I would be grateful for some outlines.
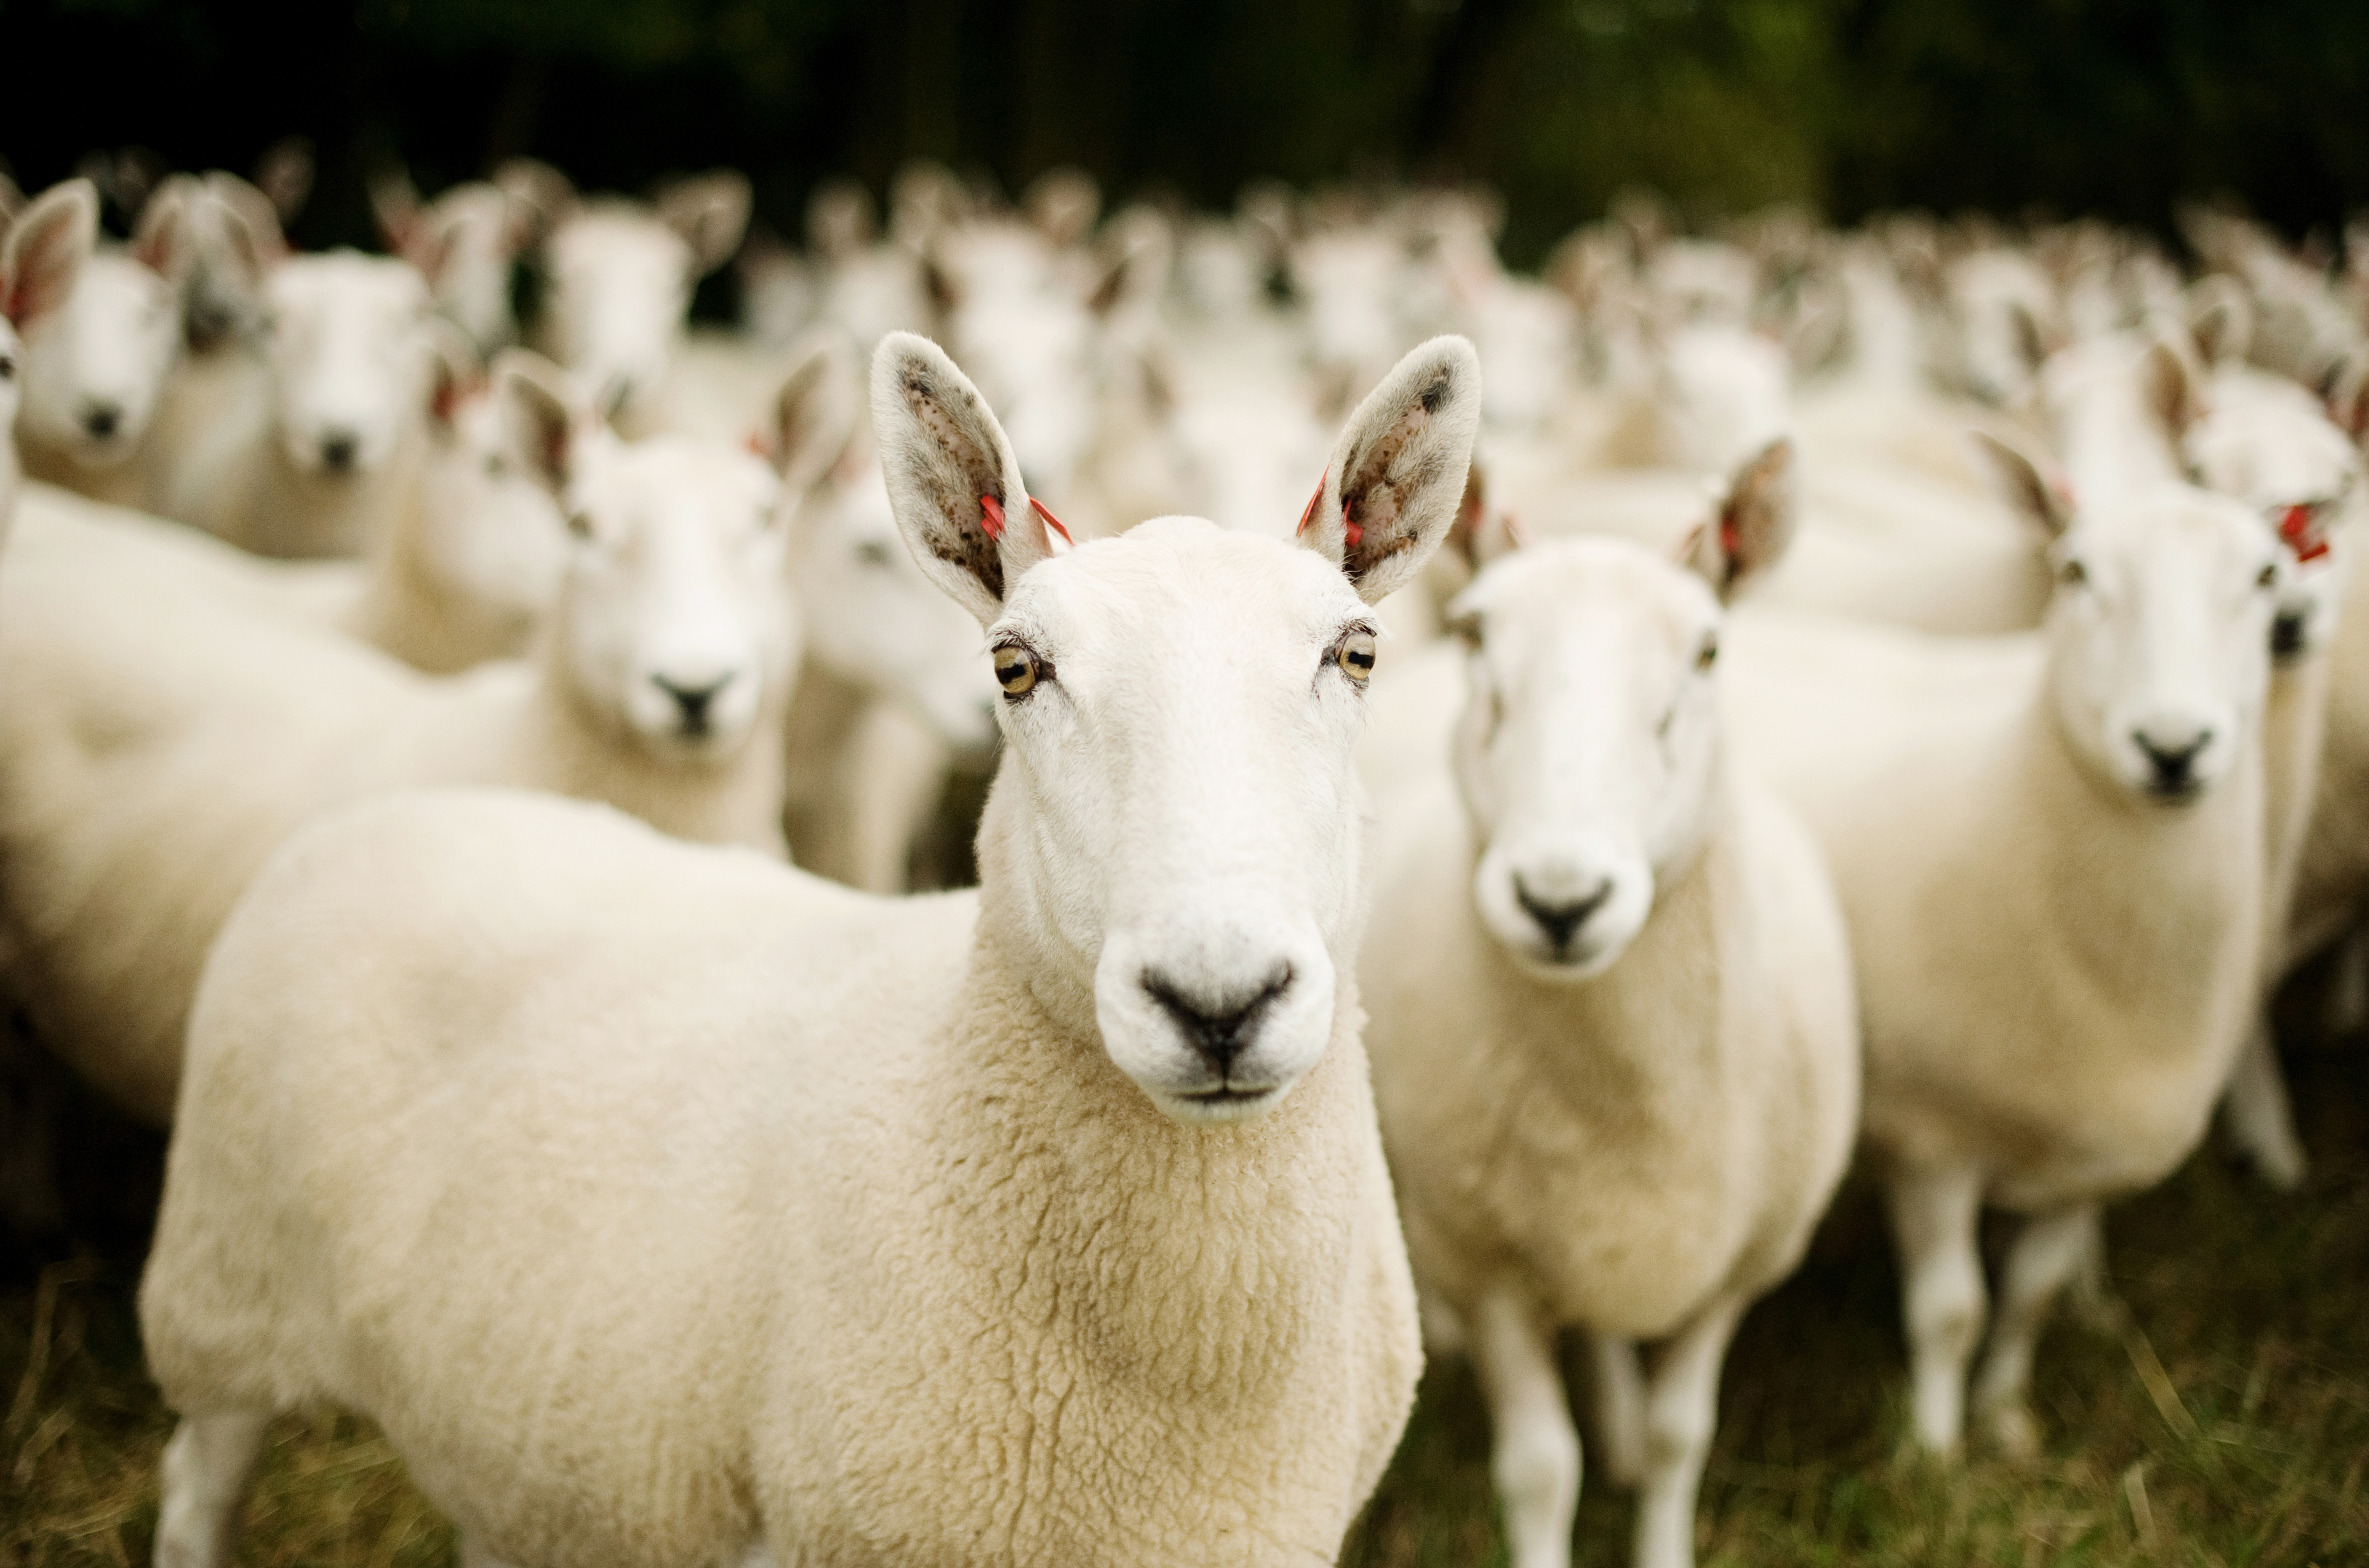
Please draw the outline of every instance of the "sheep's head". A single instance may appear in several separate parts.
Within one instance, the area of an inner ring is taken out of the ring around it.
[[[97,249],[97,197],[89,181],[77,178],[52,189],[29,205],[8,232],[5,263],[6,314],[23,336],[21,433],[87,467],[109,467],[129,458],[143,436],[180,345],[177,287],[189,261],[188,231],[178,206],[149,213],[133,250]]]
[[[2284,581],[2273,621],[2272,649],[2282,658],[2302,658],[2324,649],[2333,635],[2347,564],[2341,526],[2356,499],[2361,457],[2351,438],[2333,422],[2320,402],[2292,383],[2241,372],[2216,380],[2213,404],[2184,431],[2181,452],[2199,485],[2249,504],[2275,532],[2286,555]]]
[[[1362,804],[1351,759],[1376,647],[1370,606],[1418,571],[1452,523],[1479,416],[1478,360],[1463,339],[1439,338],[1413,352],[1352,417],[1295,545],[1186,518],[1162,518],[1057,556],[1001,427],[969,382],[933,343],[901,333],[886,339],[874,359],[873,408],[893,507],[916,561],[985,628],[1007,750],[981,835],[986,934],[1015,957],[1039,1003],[1073,1029],[1098,1034],[1111,1060],[1168,1116],[1191,1124],[1244,1121],[1271,1110],[1322,1056],[1333,1033],[1336,976],[1353,959],[1361,904]]]
[[[267,356],[271,369],[278,435],[289,463],[301,473],[340,478],[369,475],[383,469],[419,427],[436,372],[436,344],[429,329],[429,302],[425,279],[407,262],[342,251],[291,258],[275,268],[267,279]]]
[[[805,357],[782,391],[780,425],[785,441],[800,442],[813,457],[786,473],[795,508],[793,578],[805,619],[807,650],[818,664],[855,687],[907,707],[959,753],[978,757],[993,748],[1000,695],[976,623],[947,598],[915,561],[899,536],[869,417],[861,369],[848,345],[827,338]]]
[[[1695,859],[1713,812],[1720,756],[1715,676],[1723,601],[1735,586],[1776,562],[1791,536],[1790,448],[1780,445],[1745,470],[1717,518],[1688,544],[1685,566],[1620,539],[1576,537],[1497,555],[1448,608],[1449,624],[1469,647],[1469,696],[1451,745],[1456,776],[1480,846],[1472,889],[1482,921],[1522,969],[1546,980],[1583,981],[1609,968],[1649,919],[1657,890]],[[1472,532],[1478,540],[1511,537],[1482,521]]]
[[[2226,775],[2244,751],[2266,692],[2272,615],[2288,577],[2274,533],[2245,503],[2169,481],[2108,496],[2076,510],[2068,486],[2031,455],[1986,437],[1977,437],[2009,500],[2054,537],[2049,552],[2058,581],[2046,615],[2050,687],[2059,724],[2071,750],[2102,777],[2134,796],[2171,805],[2193,802]]]

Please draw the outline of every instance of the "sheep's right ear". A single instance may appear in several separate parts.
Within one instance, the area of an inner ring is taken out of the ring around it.
[[[440,315],[430,315],[424,324],[429,355],[429,415],[437,425],[450,429],[463,398],[483,379],[484,368],[473,340],[455,323]]]
[[[772,460],[791,498],[800,496],[838,461],[857,426],[861,382],[853,350],[836,332],[812,337],[802,353],[793,353],[794,365],[775,399],[773,428],[767,436]]]
[[[912,333],[895,332],[884,338],[874,355],[871,385],[874,429],[894,514],[910,552],[926,575],[986,626],[1000,617],[1011,589],[1027,570],[1051,556],[1045,526],[1029,502],[1015,457],[1004,431],[975,387],[937,345]]]
[[[2188,346],[2159,331],[2150,339],[2139,369],[2146,406],[2167,436],[2175,442],[2204,411],[2203,372]]]
[[[1337,564],[1366,603],[1374,604],[1414,577],[1447,536],[1463,498],[1480,419],[1482,386],[1478,351],[1462,337],[1443,335],[1411,350],[1353,413],[1336,444],[1319,490],[1303,515],[1298,531],[1301,543]]]
[[[186,278],[197,260],[194,204],[199,193],[194,182],[170,177],[157,187],[142,206],[131,249],[136,259],[168,281],[178,284]]]
[[[1487,486],[1482,463],[1477,454],[1469,466],[1466,483],[1448,537],[1448,546],[1475,572],[1497,558],[1520,547],[1526,541],[1511,512],[1488,506]]]
[[[407,255],[423,210],[418,192],[406,169],[397,166],[382,172],[368,182],[368,198],[382,237],[390,251],[397,255]]]
[[[1793,541],[1798,521],[1796,466],[1791,439],[1780,436],[1737,467],[1716,517],[1694,532],[1686,544],[1684,563],[1706,579],[1725,602],[1777,564]]]
[[[808,199],[806,210],[806,230],[809,250],[831,262],[843,262],[876,241],[878,227],[877,208],[867,188],[850,178],[834,178],[817,187]]]
[[[2188,292],[2188,324],[2202,362],[2208,367],[2242,361],[2251,340],[2253,315],[2250,296],[2240,283],[2225,274],[2214,274],[2198,280]]]
[[[206,191],[235,222],[244,232],[244,244],[252,249],[255,270],[258,277],[289,255],[289,248],[277,210],[268,196],[255,186],[238,177],[221,170],[212,170],[203,177]]]
[[[63,305],[96,243],[98,211],[97,190],[89,179],[77,177],[49,189],[24,209],[9,230],[5,247],[0,249],[0,304],[10,322],[17,326]]]
[[[493,361],[491,385],[509,446],[527,464],[540,483],[555,496],[563,492],[569,479],[578,436],[594,422],[566,371],[531,350],[512,348],[502,350]]]
[[[656,203],[661,220],[681,236],[692,253],[692,277],[703,277],[724,265],[738,250],[746,235],[752,206],[752,189],[747,177],[734,170],[719,170],[670,182],[657,193]]]
[[[1032,225],[1059,250],[1082,243],[1099,220],[1102,202],[1100,186],[1093,177],[1074,166],[1059,166],[1036,177],[1022,196],[1022,207]]]
[[[2020,515],[2033,522],[2050,539],[2061,535],[2073,525],[2075,506],[2069,483],[2052,462],[1985,430],[1970,430],[1967,435],[1979,469],[1988,472],[2000,497]]]
[[[493,183],[530,216],[528,225],[534,242],[545,237],[574,213],[579,200],[572,181],[555,166],[535,158],[518,157],[505,161],[494,173]]]
[[[0,170],[0,240],[4,240],[8,229],[23,208],[25,200],[22,191],[5,170]]]

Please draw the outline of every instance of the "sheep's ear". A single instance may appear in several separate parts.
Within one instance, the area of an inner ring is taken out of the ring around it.
[[[25,198],[20,189],[4,168],[0,170],[0,240],[5,240],[5,235],[25,205]]]
[[[516,348],[503,349],[493,361],[491,384],[509,443],[545,488],[556,495],[563,492],[569,479],[578,437],[595,423],[566,372],[537,353]]]
[[[1793,539],[1798,521],[1796,470],[1793,442],[1781,436],[1738,465],[1716,516],[1692,534],[1686,544],[1684,563],[1710,582],[1725,602],[1780,562]]]
[[[193,267],[196,258],[193,204],[197,190],[190,183],[169,179],[154,190],[142,208],[132,247],[135,258],[168,281],[178,284]]]
[[[1115,218],[1111,241],[1086,297],[1089,311],[1105,317],[1123,307],[1132,310],[1154,310],[1166,288],[1173,263],[1173,242],[1164,220],[1147,209],[1136,209]]]
[[[2036,525],[2052,539],[2073,526],[2075,505],[2069,484],[2054,463],[1986,431],[1971,429],[1967,435],[1977,469],[1988,473],[2000,497],[2019,514]]]
[[[2250,298],[2238,281],[2221,273],[2202,279],[2189,290],[2189,326],[2202,361],[2208,367],[2242,361],[2249,345],[2254,322]]]
[[[2358,444],[2369,436],[2369,349],[2357,349],[2338,366],[2329,378],[2327,400],[2329,418]]]
[[[1332,454],[1321,488],[1299,522],[1300,542],[1338,565],[1363,600],[1375,604],[1415,576],[1444,539],[1455,521],[1466,486],[1480,416],[1482,386],[1478,355],[1469,340],[1443,335],[1410,351],[1352,414]]]
[[[276,208],[262,191],[244,179],[222,170],[212,170],[203,178],[208,194],[242,224],[254,254],[258,276],[286,256],[289,249]]]
[[[2147,406],[2168,436],[2176,441],[2205,409],[2202,370],[2185,347],[2158,331],[2151,339],[2140,365],[2142,390]]]
[[[801,495],[839,460],[857,425],[861,380],[852,350],[835,332],[812,338],[803,353],[793,354],[795,364],[776,397],[772,429],[768,437],[772,458],[791,497]]]
[[[2037,374],[2056,348],[2055,337],[2025,300],[2009,301],[2007,307],[2017,349],[2027,373]]]
[[[656,202],[660,218],[681,237],[692,249],[693,276],[704,276],[725,264],[740,246],[748,226],[752,200],[750,180],[736,171],[724,170],[670,182],[657,194]]]
[[[843,178],[826,181],[810,194],[806,209],[806,227],[809,249],[830,261],[843,261],[876,242],[878,226],[876,207],[868,189],[855,180]]]
[[[874,355],[871,382],[874,429],[894,513],[911,555],[932,580],[986,625],[999,617],[1013,585],[1052,553],[1045,528],[1028,500],[1017,462],[1004,431],[973,385],[935,344],[912,333],[896,332],[885,337]]]
[[[369,200],[383,240],[394,254],[407,255],[418,223],[422,216],[422,205],[416,187],[406,168],[398,166],[382,172],[368,182]]]
[[[253,185],[265,195],[283,228],[302,211],[312,191],[315,174],[315,150],[309,137],[292,135],[274,143],[258,160]]]
[[[573,182],[555,166],[535,158],[519,157],[507,160],[495,170],[493,183],[527,214],[528,243],[532,243],[548,235],[573,215],[579,202]]]
[[[10,322],[18,326],[62,306],[71,293],[83,265],[96,244],[98,210],[97,193],[90,179],[78,177],[49,189],[24,209],[9,230],[5,248],[0,252],[0,301]]]
[[[449,429],[463,397],[483,378],[484,369],[474,343],[457,325],[440,315],[430,315],[424,323],[429,352],[430,418],[440,426]]]
[[[1448,545],[1474,572],[1502,555],[1520,547],[1526,541],[1511,512],[1489,507],[1483,464],[1476,454],[1469,467],[1464,489],[1448,537]]]
[[[1032,224],[1057,248],[1066,249],[1082,242],[1093,230],[1100,216],[1101,190],[1093,177],[1070,166],[1046,171],[1032,181],[1022,198],[1023,208]]]

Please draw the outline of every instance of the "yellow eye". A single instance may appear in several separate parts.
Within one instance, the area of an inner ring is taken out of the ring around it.
[[[2263,567],[2258,578],[2258,586],[2265,589],[2274,588],[2278,581],[2278,572],[2275,564]]]
[[[1376,639],[1371,632],[1360,629],[1348,633],[1337,646],[1334,654],[1334,660],[1352,681],[1362,684],[1369,678],[1375,666],[1377,652]]]
[[[1707,672],[1715,665],[1719,652],[1719,644],[1716,636],[1707,636],[1699,650],[1695,664],[1698,672]]]
[[[2059,581],[2066,586],[2081,586],[2089,580],[2085,566],[2077,559],[2068,559],[2062,564],[2057,573]]]
[[[1040,667],[1037,658],[1026,648],[1016,645],[1005,645],[994,649],[994,672],[1004,692],[1012,698],[1025,695],[1037,681]]]

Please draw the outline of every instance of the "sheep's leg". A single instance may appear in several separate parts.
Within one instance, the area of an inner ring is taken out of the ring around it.
[[[1624,1488],[1636,1488],[1645,1475],[1647,1417],[1645,1382],[1633,1340],[1593,1333],[1588,1336],[1593,1356],[1605,1468],[1614,1483]]]
[[[1906,1169],[1892,1180],[1887,1195],[1904,1278],[1904,1319],[1911,1354],[1913,1411],[1917,1441],[1929,1452],[1951,1457],[1959,1450],[1963,1423],[1966,1368],[1983,1329],[1986,1304],[1976,1233],[1983,1185],[1979,1172],[1963,1168],[1940,1171]]]
[[[2322,1015],[2322,1027],[2331,1034],[2345,1035],[2358,1031],[2369,1018],[2369,929],[2355,927],[2340,938]]]
[[[2306,1155],[2298,1139],[2266,1011],[2258,1020],[2235,1066],[2221,1103],[2224,1128],[2233,1144],[2268,1184],[2278,1190],[2291,1191],[2300,1186],[2306,1173]]]
[[[189,1414],[181,1420],[165,1448],[161,1467],[162,1502],[152,1557],[156,1568],[230,1568],[243,1504],[262,1449],[271,1413],[266,1411],[230,1410]]]
[[[2013,1459],[2030,1459],[2039,1451],[2038,1433],[2027,1402],[2037,1337],[2058,1296],[2088,1260],[2101,1250],[2097,1205],[2080,1204],[2031,1219],[2017,1238],[2009,1253],[2001,1288],[1997,1324],[1975,1388],[1975,1407],[2001,1450]]]
[[[1491,1473],[1503,1505],[1514,1568],[1567,1568],[1581,1477],[1581,1449],[1555,1357],[1552,1331],[1516,1291],[1500,1287],[1482,1296],[1471,1319],[1471,1345],[1495,1435]]]
[[[1700,1480],[1715,1428],[1718,1390],[1724,1356],[1746,1302],[1738,1295],[1716,1299],[1669,1345],[1653,1379],[1645,1415],[1646,1439],[1645,1471],[1635,1544],[1635,1568],[1693,1568],[1696,1507]]]

